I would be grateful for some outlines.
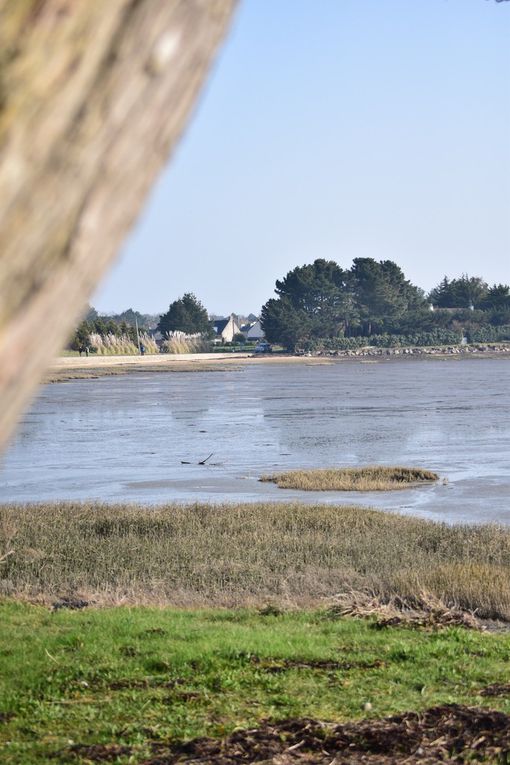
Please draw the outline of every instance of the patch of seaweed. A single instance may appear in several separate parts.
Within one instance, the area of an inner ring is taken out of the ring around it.
[[[141,765],[173,765],[177,763],[199,763],[205,765],[235,765],[241,762],[250,763],[263,762],[278,765],[291,765],[295,763],[348,765],[392,765],[400,763],[427,765],[434,763],[457,764],[477,760],[505,763],[510,753],[510,716],[497,711],[451,704],[439,706],[420,713],[411,712],[382,719],[335,725],[309,719],[292,719],[277,724],[266,722],[256,729],[237,731],[223,739],[201,738],[168,747],[166,751],[158,744],[159,754],[144,761]]]

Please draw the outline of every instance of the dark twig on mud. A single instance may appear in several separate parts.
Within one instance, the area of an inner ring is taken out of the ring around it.
[[[210,455],[203,460],[200,461],[196,464],[201,465],[205,465],[208,461],[213,455],[215,453],[211,453]],[[181,460],[181,464],[185,465],[194,464],[190,461]]]

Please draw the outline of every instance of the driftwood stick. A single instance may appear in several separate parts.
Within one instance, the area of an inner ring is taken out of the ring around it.
[[[180,137],[219,44],[227,30],[236,0],[23,0],[0,0],[0,319],[0,448],[4,444],[52,358],[61,348],[83,308],[132,225],[155,178]]]

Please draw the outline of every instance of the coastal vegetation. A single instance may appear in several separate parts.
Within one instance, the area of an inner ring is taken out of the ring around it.
[[[149,330],[154,326],[154,317],[144,315],[130,309],[120,314],[109,316],[102,316],[93,308],[89,307],[84,318],[76,329],[68,344],[69,349],[80,353],[87,352],[103,355],[133,355],[139,353],[139,343],[144,344],[144,350],[148,353],[157,353],[159,349],[153,339],[149,334]]]
[[[449,525],[352,506],[306,505],[291,502],[238,505],[168,505],[159,507],[117,506],[88,503],[61,503],[0,507],[0,595],[50,602],[63,595],[75,595],[101,603],[147,603],[193,607],[218,606],[243,607],[271,602],[281,606],[313,606],[344,593],[365,592],[385,603],[395,599],[411,606],[423,592],[439,599],[446,605],[476,612],[480,617],[510,620],[510,529],[495,526]]]
[[[510,341],[510,287],[505,284],[488,285],[482,278],[465,275],[449,280],[446,276],[429,294],[408,280],[399,266],[391,260],[378,261],[372,258],[356,258],[347,270],[333,261],[317,259],[314,263],[294,268],[281,280],[276,281],[276,298],[269,299],[262,308],[261,322],[267,341],[291,351],[330,352],[359,349],[364,347],[391,348],[456,346],[462,343],[502,343]],[[142,314],[132,309],[109,316],[101,316],[91,307],[70,340],[69,349],[82,352],[87,348],[92,352],[114,353],[119,344],[128,344],[127,353],[137,353],[139,332],[160,333],[160,351],[171,353],[202,352],[212,350],[210,341],[214,338],[213,318],[193,293],[188,292],[171,303],[167,312],[160,315]],[[246,335],[238,332],[233,339],[241,347],[246,343]],[[122,340],[111,340],[120,336]]]
[[[131,334],[116,334],[108,333],[103,335],[96,333],[90,333],[88,340],[88,347],[90,351],[98,355],[134,355],[139,354],[138,341],[143,345],[144,353],[151,354],[159,353],[159,348],[151,337],[146,332],[140,332],[137,339],[133,340]]]
[[[179,331],[170,331],[162,344],[162,350],[167,353],[174,354],[196,353],[211,352],[211,343],[209,339],[201,333],[189,334]]]
[[[413,485],[436,482],[440,477],[432,471],[417,468],[374,466],[365,467],[293,470],[271,475],[261,476],[260,481],[276,483],[279,488],[318,491],[383,491],[407,488]]]
[[[178,332],[190,335],[202,334],[207,337],[212,335],[212,329],[207,311],[203,305],[196,297],[193,293],[186,293],[180,298],[171,303],[167,312],[160,317],[157,329],[166,337],[169,333]]]
[[[459,343],[463,337],[502,341],[510,340],[510,287],[501,283],[490,288],[482,278],[465,276],[450,281],[446,278],[428,294],[408,280],[399,266],[391,260],[377,261],[372,258],[355,258],[350,269],[343,268],[335,262],[319,259],[310,264],[294,268],[282,279],[276,281],[276,298],[269,299],[262,309],[261,322],[269,342],[281,342],[290,350],[301,348],[305,350],[338,349],[368,345],[433,345]]]
[[[3,602],[0,606],[0,639],[2,647],[2,670],[0,680],[0,759],[7,765],[108,762],[120,765],[154,765],[186,761],[205,762],[271,761],[274,753],[290,759],[276,760],[289,765],[295,753],[316,752],[307,762],[330,763],[337,753],[349,755],[349,762],[392,762],[414,762],[411,756],[422,744],[413,709],[424,720],[432,718],[433,761],[449,761],[448,752],[477,751],[478,761],[499,762],[498,751],[508,737],[510,702],[508,686],[508,636],[453,627],[425,632],[400,626],[378,628],[375,619],[346,619],[327,609],[283,612],[269,608],[258,610],[185,610],[152,608],[50,609],[25,603]],[[326,720],[339,724],[354,721],[359,727],[339,727],[336,737]],[[404,714],[402,736],[397,721],[384,721],[387,715]]]

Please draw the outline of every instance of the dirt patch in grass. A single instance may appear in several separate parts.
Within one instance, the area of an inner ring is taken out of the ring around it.
[[[378,620],[371,626],[375,629],[384,629],[394,627],[407,627],[417,629],[435,629],[456,626],[464,627],[470,629],[482,629],[479,624],[465,618],[468,615],[460,615],[459,618],[455,617],[445,619],[441,618],[437,619],[429,614],[408,616],[406,614]]]
[[[156,628],[151,628],[146,630],[142,633],[141,634],[145,636],[151,636],[155,635],[159,636],[163,636],[167,634],[165,630],[159,627],[154,627]]]
[[[480,695],[487,697],[491,697],[510,696],[510,683],[494,683],[481,690]]]
[[[130,756],[132,752],[132,747],[110,744],[105,745],[101,744],[88,745],[80,744],[73,744],[68,750],[70,754],[79,759],[84,759],[88,762],[115,762],[119,757]]]
[[[52,611],[56,611],[65,608],[72,610],[79,610],[87,607],[93,604],[91,601],[73,597],[60,597],[57,601],[53,602],[52,607]]]
[[[355,669],[372,669],[384,666],[384,662],[379,660],[371,662],[355,661],[339,661],[319,659],[315,660],[285,659],[279,659],[263,658],[256,656],[252,656],[250,660],[252,664],[258,665],[263,671],[275,674],[289,670],[298,669],[324,671],[349,671]]]
[[[165,680],[157,678],[142,678],[140,679],[124,679],[114,680],[108,684],[108,688],[115,691],[122,690],[134,690],[154,688],[160,688],[173,689],[181,685],[185,684],[185,680],[181,678],[177,678],[169,680]]]
[[[175,763],[196,762],[220,765],[234,765],[240,762],[263,762],[284,765],[301,762],[329,765],[333,761],[337,763],[387,765],[398,763],[429,765],[433,763],[460,763],[476,761],[505,762],[510,749],[510,716],[497,711],[453,705],[445,705],[430,709],[420,714],[411,712],[378,720],[366,720],[356,723],[333,725],[310,719],[292,719],[278,724],[266,723],[255,729],[238,731],[224,739],[200,738],[166,749],[160,745],[158,754],[145,761],[141,765],[170,765]]]
[[[407,488],[414,485],[435,483],[440,477],[432,471],[417,468],[374,466],[368,466],[359,468],[336,468],[301,470],[294,470],[278,474],[261,476],[260,481],[265,482],[274,482],[279,488],[317,491],[383,491]]]

